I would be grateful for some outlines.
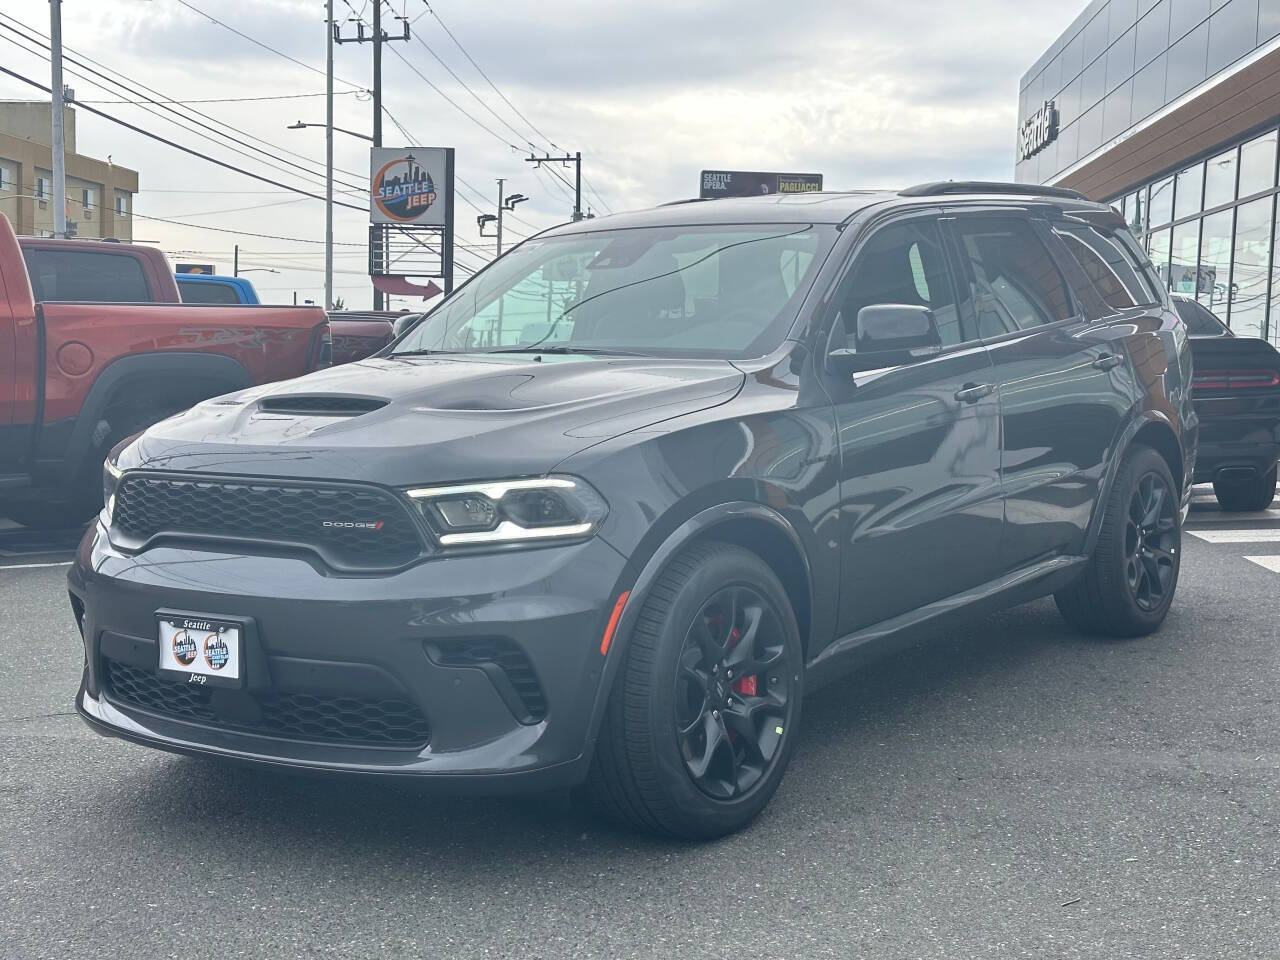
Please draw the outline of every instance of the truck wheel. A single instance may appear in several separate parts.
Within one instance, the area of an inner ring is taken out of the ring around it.
[[[1168,612],[1177,584],[1181,556],[1180,499],[1167,462],[1151,448],[1139,445],[1127,451],[1109,496],[1097,545],[1083,573],[1075,583],[1054,595],[1063,618],[1083,632],[1113,637],[1137,637],[1157,630]]]
[[[1215,497],[1223,510],[1229,512],[1252,512],[1266,510],[1275,498],[1277,485],[1277,468],[1274,464],[1269,471],[1262,475],[1248,480],[1214,480],[1213,485]]]
[[[798,626],[786,593],[774,572],[756,554],[734,544],[704,543],[691,546],[670,563],[644,603],[615,680],[587,787],[599,804],[615,818],[645,832],[686,839],[709,839],[735,832],[750,823],[771,799],[783,776],[798,732],[803,666]]]

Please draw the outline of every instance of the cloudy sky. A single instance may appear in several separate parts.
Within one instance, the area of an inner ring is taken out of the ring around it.
[[[695,0],[430,0],[383,0],[384,24],[397,14],[410,20],[413,40],[384,47],[384,142],[455,146],[457,150],[459,264],[474,268],[492,256],[492,242],[476,236],[476,210],[493,211],[497,177],[507,177],[507,191],[531,196],[508,228],[523,233],[567,219],[572,205],[561,183],[521,161],[531,143],[582,151],[592,210],[618,212],[695,194],[701,168],[821,171],[829,189],[895,185],[945,178],[1011,179],[1018,78],[1085,5],[1037,0],[974,0],[964,3],[905,0]],[[138,98],[68,63],[67,82],[82,101],[202,151],[304,189],[323,192],[323,130],[286,130],[293,121],[324,122],[324,6],[319,0],[63,0],[66,49],[151,90],[150,97],[181,101],[162,119],[129,102]],[[323,205],[189,157],[81,111],[77,117],[79,151],[139,170],[135,235],[181,258],[211,260],[228,274],[233,243],[266,301],[322,300]],[[0,0],[0,63],[48,84],[48,63],[13,31],[48,33],[47,4],[39,0]],[[336,125],[369,132],[371,47],[349,44],[336,49]],[[372,304],[363,251],[367,215],[338,208],[336,293],[357,309]],[[334,154],[342,182],[367,186],[368,143],[338,134]],[[352,34],[357,19],[370,20],[373,0],[335,0],[335,15]],[[238,127],[231,144],[191,125],[192,110],[209,127]],[[0,98],[30,99],[32,89],[0,76]],[[345,199],[363,207],[368,199],[351,193]]]

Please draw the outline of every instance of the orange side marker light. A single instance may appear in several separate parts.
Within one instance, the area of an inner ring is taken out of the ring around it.
[[[620,594],[612,611],[605,630],[600,648],[601,656],[606,655],[611,644],[616,629],[630,594],[629,590]]]

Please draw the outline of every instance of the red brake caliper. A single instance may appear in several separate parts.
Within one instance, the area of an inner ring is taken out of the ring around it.
[[[740,695],[754,697],[758,695],[757,677],[753,675],[736,678],[732,684],[732,689]],[[731,642],[730,647],[734,646],[740,638],[740,631],[735,627],[730,635]]]

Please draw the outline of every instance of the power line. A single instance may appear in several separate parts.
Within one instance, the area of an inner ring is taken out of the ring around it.
[[[185,153],[240,174],[301,195],[324,201],[325,196],[297,188],[257,173],[239,167],[168,139],[157,134],[150,132],[90,105],[82,105],[82,108],[102,118]],[[50,88],[19,73],[1,64],[0,71],[52,96]],[[364,212],[366,208],[345,202],[334,200],[335,205]]]
[[[324,97],[327,93],[287,94],[251,97],[202,98],[175,100],[155,100],[151,102],[183,105],[211,103],[229,103],[269,101]],[[135,103],[135,101],[123,100],[77,100],[77,102],[103,104]],[[365,91],[355,90],[335,91],[335,96],[361,95]]]
[[[321,76],[327,77],[326,71],[291,56],[239,30],[201,10],[185,0],[176,0],[179,4],[257,46]],[[334,79],[358,90],[365,90],[363,86],[339,77],[335,74]]]
[[[423,0],[426,9],[485,81],[510,109],[540,137],[555,150],[564,150],[534,124],[497,86],[449,28],[427,0]],[[613,213],[612,209],[591,183],[584,176],[583,181],[607,213]],[[512,129],[508,123],[508,129]]]
[[[161,106],[161,109],[173,114],[187,123],[191,123],[208,130],[225,140],[231,141],[231,145],[217,144],[253,161],[295,176],[300,176],[294,170],[298,165],[292,161],[247,143],[243,144],[246,148],[287,165],[283,167],[250,154],[239,148],[240,141],[218,128],[185,115],[150,97],[145,98]],[[146,96],[125,82],[116,79],[86,65],[77,57],[83,55],[72,56],[68,55],[64,58],[77,65],[78,69],[72,72],[78,72],[88,83],[110,92],[116,92],[80,72],[85,71],[129,92],[135,95]],[[246,138],[258,141],[308,163],[314,163],[309,158],[283,147],[278,146],[228,124],[223,123],[198,111],[192,111],[195,115],[203,117],[223,126]],[[30,31],[37,36],[28,36],[4,23],[0,23],[0,27],[20,37],[24,40],[48,51],[49,46],[36,37],[42,37],[37,31]],[[199,133],[168,117],[162,116],[154,110],[143,104],[134,104],[150,114],[182,128],[187,132],[206,140],[210,140],[208,135]],[[363,188],[350,183],[340,181],[345,188],[343,192],[353,193],[359,193]],[[154,93],[159,93],[139,82],[137,87]],[[303,170],[302,173],[311,176],[319,176],[318,171],[309,171]],[[26,48],[20,48],[47,59],[48,53],[42,55]],[[17,46],[17,42],[6,36],[0,36],[0,39],[5,39]],[[98,63],[104,69],[119,74],[119,71],[115,71],[103,64]],[[341,171],[353,176],[362,176],[352,171]],[[11,20],[7,15],[0,13],[0,17]],[[86,56],[84,60],[93,63],[97,63]],[[88,104],[92,101],[76,101],[82,104]]]

